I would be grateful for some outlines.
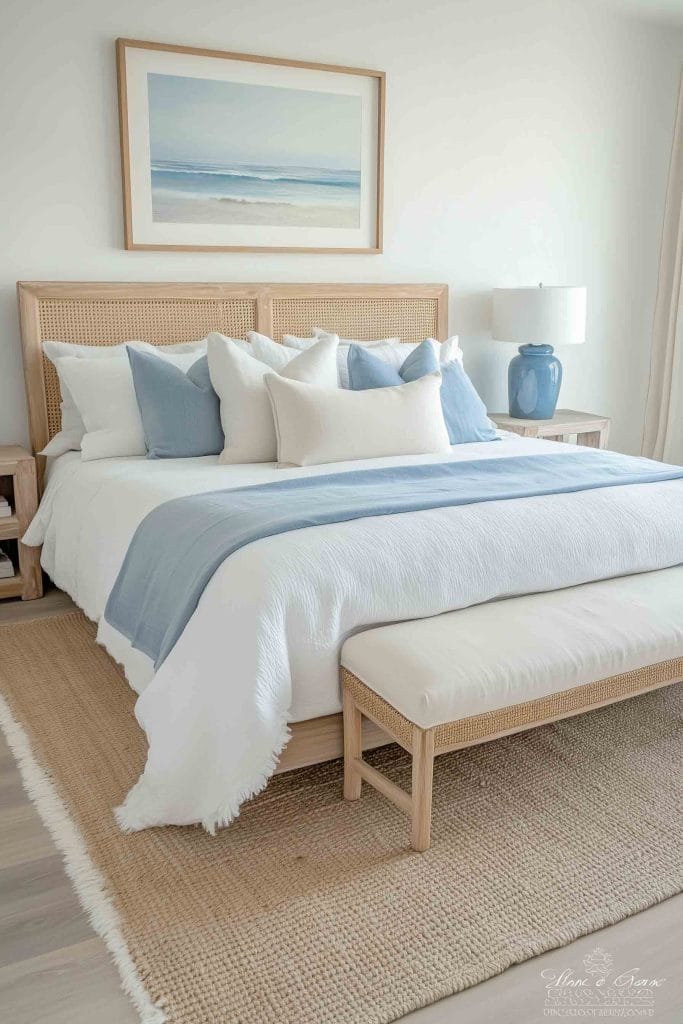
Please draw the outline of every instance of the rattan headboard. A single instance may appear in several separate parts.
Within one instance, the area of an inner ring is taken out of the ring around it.
[[[197,340],[214,330],[242,339],[251,328],[279,340],[285,333],[307,336],[317,326],[362,340],[396,336],[409,343],[431,336],[444,340],[447,334],[448,296],[446,285],[298,285],[244,284],[34,283],[18,283],[24,367],[33,453],[40,451],[60,427],[60,395],[58,378],[51,363],[43,355],[41,344],[47,339],[94,346],[112,345],[135,339],[159,345]]]

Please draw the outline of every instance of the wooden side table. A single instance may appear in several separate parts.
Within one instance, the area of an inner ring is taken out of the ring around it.
[[[36,466],[34,457],[22,447],[14,445],[0,445],[0,492],[8,501],[12,509],[12,515],[0,518],[0,543],[8,540],[17,542],[15,550],[7,550],[11,545],[3,545],[3,549],[9,554],[15,564],[15,576],[7,578],[0,578],[0,598],[21,596],[22,600],[31,600],[41,597],[43,590],[39,548],[25,547],[20,541],[37,509],[38,501]]]
[[[510,431],[526,437],[541,438],[562,441],[576,435],[576,443],[584,446],[596,448],[605,448],[608,441],[610,418],[572,410],[561,409],[556,411],[552,419],[540,420],[515,418],[505,414],[490,414],[490,417],[500,429]]]

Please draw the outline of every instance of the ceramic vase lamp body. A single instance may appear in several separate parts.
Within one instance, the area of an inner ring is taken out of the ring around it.
[[[512,359],[508,372],[509,412],[512,417],[530,419],[551,419],[555,411],[562,378],[562,367],[554,352],[553,345],[576,344],[585,342],[586,306],[586,288],[578,286],[545,286],[534,287],[493,289],[493,339],[519,344],[519,354]]]

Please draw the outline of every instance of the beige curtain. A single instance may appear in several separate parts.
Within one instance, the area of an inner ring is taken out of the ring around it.
[[[673,142],[661,248],[658,287],[653,330],[649,387],[646,408],[642,450],[644,455],[669,462],[683,463],[683,284],[682,280],[683,260],[683,83],[682,79]]]

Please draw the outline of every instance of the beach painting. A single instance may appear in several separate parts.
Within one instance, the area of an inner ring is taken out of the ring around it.
[[[325,68],[315,65],[200,51],[120,40],[118,45],[126,211],[126,243],[128,248],[317,249],[328,251],[379,251],[381,215],[381,167],[383,80],[381,73]]]
[[[361,102],[360,97],[149,73],[148,82],[153,219],[158,222],[177,222],[341,228],[359,228],[360,221],[361,167]],[[334,122],[333,148],[322,152],[315,142],[319,125]]]

